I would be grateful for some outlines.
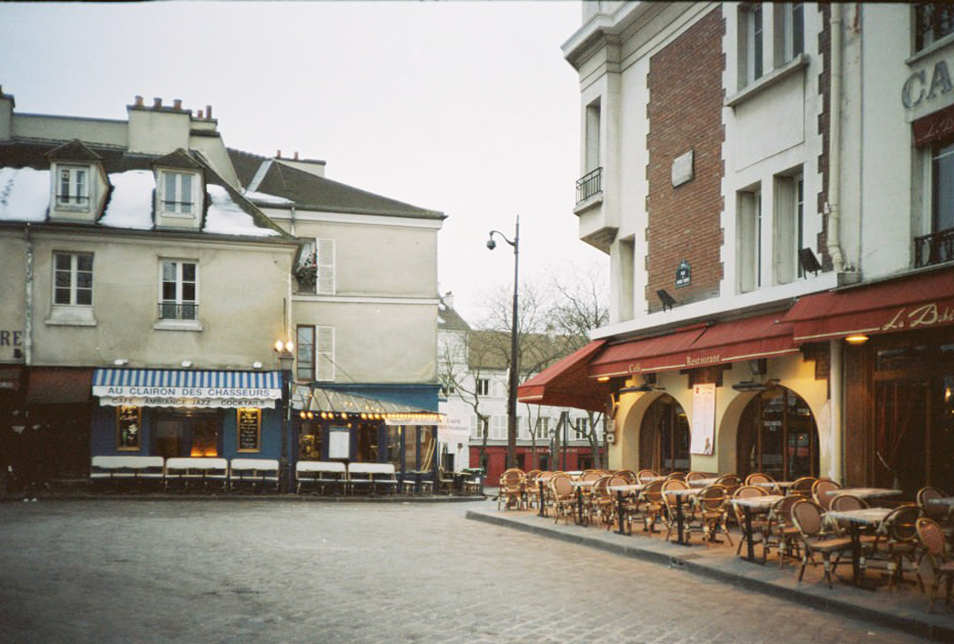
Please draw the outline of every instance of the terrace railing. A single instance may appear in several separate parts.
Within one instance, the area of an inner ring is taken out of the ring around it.
[[[602,168],[599,167],[585,175],[577,181],[576,188],[576,204],[581,203],[593,195],[599,194],[602,190],[601,180],[602,178]]]
[[[932,265],[954,260],[954,228],[925,235],[914,238],[915,268]]]

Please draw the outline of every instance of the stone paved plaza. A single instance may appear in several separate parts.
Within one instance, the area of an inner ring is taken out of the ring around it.
[[[464,518],[467,509],[491,503],[316,503],[274,500],[207,501],[106,500],[0,504],[0,641],[6,642],[617,642],[898,642],[921,641],[892,630],[850,620],[657,565]]]

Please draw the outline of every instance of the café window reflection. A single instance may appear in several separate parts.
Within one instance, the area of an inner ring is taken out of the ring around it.
[[[117,449],[123,451],[139,451],[141,448],[141,431],[142,427],[141,412],[141,408],[137,406],[121,406],[117,408]]]
[[[778,480],[794,480],[803,476],[818,476],[819,466],[818,434],[816,424],[808,404],[794,392],[784,387],[776,386],[757,395],[751,400],[743,411],[738,434],[738,473],[743,477],[755,472],[765,473]]]

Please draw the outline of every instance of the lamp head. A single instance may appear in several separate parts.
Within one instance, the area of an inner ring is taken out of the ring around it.
[[[496,246],[496,243],[492,237],[487,241],[486,245],[489,250],[494,250]]]

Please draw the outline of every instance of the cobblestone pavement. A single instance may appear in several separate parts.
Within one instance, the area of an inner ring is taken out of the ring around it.
[[[660,566],[463,518],[469,504],[346,504],[261,501],[118,501],[0,503],[0,642],[508,642],[786,642],[897,642],[920,641],[898,633]]]

